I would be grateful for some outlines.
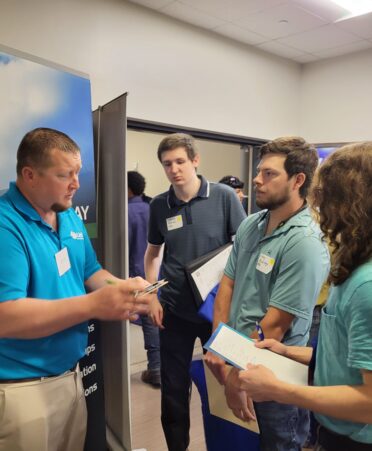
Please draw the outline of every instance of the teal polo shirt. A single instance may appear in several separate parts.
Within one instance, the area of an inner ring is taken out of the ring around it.
[[[12,182],[9,189],[0,199],[0,302],[25,298],[39,298],[49,302],[62,298],[80,296],[86,293],[84,282],[100,268],[83,223],[72,209],[58,214],[58,232],[45,222]],[[83,323],[50,336],[38,339],[0,339],[0,379],[17,379],[59,374],[71,368],[84,354],[87,341],[87,323]],[[66,247],[72,267],[61,276],[59,274],[55,254]]]
[[[326,306],[322,310],[321,322],[318,342],[314,380],[314,385],[321,386],[350,385],[363,385],[362,369],[372,371],[372,259],[356,269],[346,281],[339,285],[331,287]],[[327,428],[337,433],[348,436],[355,441],[372,444],[372,425],[340,420],[316,413],[317,420]]]
[[[234,286],[230,314],[230,326],[249,336],[254,330],[256,321],[261,321],[270,306],[274,307],[294,315],[294,320],[282,341],[288,345],[303,345],[307,343],[313,310],[322,285],[328,274],[329,268],[329,253],[319,227],[312,218],[307,207],[292,217],[269,235],[264,236],[270,213],[266,210],[249,216],[238,229],[232,251],[225,269],[225,275],[234,280]]]

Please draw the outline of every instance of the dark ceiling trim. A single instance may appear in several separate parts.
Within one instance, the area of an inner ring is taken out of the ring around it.
[[[258,146],[268,141],[266,140],[254,138],[245,136],[230,134],[216,132],[199,129],[191,128],[162,123],[143,120],[131,118],[127,118],[127,128],[133,130],[167,134],[179,132],[185,132],[192,135],[195,138],[229,143],[243,145],[247,145]]]

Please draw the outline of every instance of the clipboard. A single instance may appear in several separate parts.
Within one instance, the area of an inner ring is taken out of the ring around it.
[[[308,385],[308,366],[273,352],[267,349],[261,349],[254,346],[254,341],[241,333],[221,322],[208,341],[203,347],[239,369],[245,370],[248,363],[257,364],[261,364],[273,371],[277,378],[285,382],[304,386]]]
[[[232,248],[233,243],[230,242],[208,253],[201,256],[185,265],[185,269],[186,277],[191,288],[196,306],[198,308],[202,305],[209,293],[220,281],[229,256]]]

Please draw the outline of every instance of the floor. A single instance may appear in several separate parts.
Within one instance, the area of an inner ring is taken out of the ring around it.
[[[147,451],[167,451],[167,448],[162,429],[160,419],[160,390],[143,383],[140,379],[140,373],[135,373],[131,377],[132,411],[132,442],[133,450],[144,449]],[[206,451],[200,400],[196,387],[193,387],[190,409],[191,424],[190,435],[191,439],[189,449],[191,451]]]
[[[131,361],[131,382],[132,436],[132,451],[167,451],[167,448],[162,429],[160,419],[160,390],[143,383],[140,379],[142,370],[146,368],[146,355],[143,348],[143,339],[141,327],[130,325]],[[207,451],[205,443],[200,399],[199,394],[195,386],[193,386],[190,410],[191,425],[190,432],[190,442],[189,451]],[[200,346],[196,346],[194,353],[195,357],[200,356],[202,352]],[[303,451],[307,451],[304,447]]]
[[[140,379],[142,370],[146,368],[146,355],[143,348],[143,339],[141,327],[134,325],[130,325],[131,370],[131,382],[132,436],[132,449],[144,451],[167,451],[167,448],[160,420],[160,390],[143,383]],[[191,427],[190,430],[190,442],[189,451],[206,451],[200,400],[199,394],[195,386],[193,386],[190,408]],[[202,353],[200,346],[196,346],[194,354],[196,356]]]

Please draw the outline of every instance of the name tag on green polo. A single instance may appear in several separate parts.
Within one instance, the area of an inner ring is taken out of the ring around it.
[[[178,216],[171,217],[166,219],[167,225],[167,230],[169,231],[184,227],[183,226],[183,224],[182,215],[176,215]]]
[[[271,257],[264,254],[260,254],[256,267],[257,270],[265,274],[266,274],[270,273],[274,265],[275,261],[275,259]]]

